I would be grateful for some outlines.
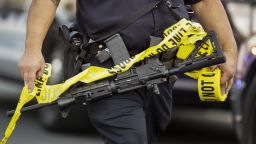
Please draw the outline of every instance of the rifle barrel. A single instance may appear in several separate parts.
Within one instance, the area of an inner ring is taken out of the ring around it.
[[[28,111],[35,110],[36,109],[40,109],[44,107],[51,106],[49,105],[53,105],[57,102],[53,102],[53,103],[39,104],[37,104],[25,107],[21,109],[21,113]],[[7,111],[6,114],[8,117],[12,116],[15,112],[15,110],[9,110],[11,111]]]

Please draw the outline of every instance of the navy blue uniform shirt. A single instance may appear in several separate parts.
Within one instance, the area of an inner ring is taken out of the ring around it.
[[[82,32],[94,40],[100,39],[100,34],[95,34],[101,31],[103,31],[121,19],[130,15],[134,14],[139,9],[140,9],[148,3],[154,0],[77,0],[77,20]],[[146,15],[142,17],[138,20],[125,29],[120,32],[128,48],[137,49],[143,50],[149,46],[149,36],[152,35],[157,36],[161,36],[164,29],[170,26],[176,22],[170,13],[169,10],[163,1],[159,6]],[[174,10],[182,16],[186,18],[188,17],[184,4],[192,4],[200,0],[170,0],[174,6],[180,6]]]

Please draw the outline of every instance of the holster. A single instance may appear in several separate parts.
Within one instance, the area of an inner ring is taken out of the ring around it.
[[[86,36],[79,32],[79,28],[76,22],[72,26],[68,27],[66,25],[62,25],[59,29],[59,35],[62,39],[65,44],[64,55],[64,65],[63,63],[64,71],[64,80],[65,80],[73,76],[80,71],[76,70],[78,69],[76,66],[76,65],[79,60],[81,64],[82,62],[83,64],[83,58],[84,57],[80,56],[81,52],[86,46],[88,44],[88,40]]]

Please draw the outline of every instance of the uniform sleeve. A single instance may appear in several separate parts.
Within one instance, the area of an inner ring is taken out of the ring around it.
[[[191,5],[201,1],[202,0],[184,0],[185,4],[187,5]]]

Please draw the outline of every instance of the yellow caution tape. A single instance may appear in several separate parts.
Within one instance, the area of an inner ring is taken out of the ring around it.
[[[50,103],[58,99],[60,95],[73,85],[78,82],[90,83],[92,82],[122,73],[130,69],[135,63],[139,62],[144,59],[158,54],[172,48],[179,47],[177,57],[184,60],[195,47],[195,42],[202,39],[206,36],[206,32],[205,32],[200,24],[189,21],[185,19],[181,20],[164,31],[164,38],[162,42],[155,46],[153,46],[134,56],[117,65],[116,65],[109,69],[100,67],[92,66],[73,77],[67,80],[63,83],[55,85],[46,85],[47,80],[50,76],[51,70],[50,64],[46,64],[46,68],[44,72],[43,76],[35,81],[35,87],[31,93],[28,92],[27,84],[23,89],[17,106],[14,114],[6,130],[4,137],[0,143],[1,144],[5,144],[8,139],[13,131],[15,127],[16,123],[19,118],[21,114],[20,110],[25,104],[34,98],[36,98],[39,104],[44,103]],[[189,76],[193,78],[202,78],[198,73],[201,71],[194,71],[189,73],[185,73]],[[208,49],[204,48],[209,55],[210,53],[209,51],[213,49],[213,46],[209,44]],[[220,74],[214,78],[220,79]],[[199,55],[205,53],[204,51],[197,54]],[[219,83],[214,83],[216,88],[215,90],[219,89],[215,85]]]
[[[218,68],[211,72],[212,71],[208,71],[208,68],[203,68],[200,72],[198,79],[198,89],[200,100],[205,101],[218,101],[222,102],[226,100],[228,94],[222,94],[220,86],[221,76],[221,70],[219,69]]]
[[[20,111],[25,104],[30,101],[35,97],[41,97],[45,94],[43,93],[48,79],[51,75],[51,69],[52,69],[50,64],[46,64],[45,67],[45,71],[44,69],[43,76],[41,77],[36,79],[35,82],[35,88],[34,88],[32,93],[31,94],[28,92],[28,88],[26,84],[26,87],[25,85],[20,96],[20,98],[14,114],[5,132],[4,137],[1,141],[0,144],[5,144],[12,133],[13,132],[17,122],[21,114],[21,112]]]

